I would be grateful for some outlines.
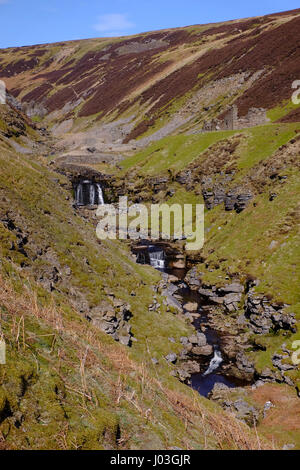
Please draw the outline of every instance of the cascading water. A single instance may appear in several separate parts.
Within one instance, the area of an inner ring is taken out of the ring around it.
[[[149,252],[150,264],[155,268],[160,269],[164,269],[165,267],[165,260],[164,251],[151,251],[151,247],[149,247]]]
[[[165,255],[164,251],[160,248],[157,246],[146,243],[145,243],[144,247],[143,244],[138,252],[137,250],[137,257],[136,259],[137,263],[144,264],[149,264],[153,267],[160,270],[164,270],[166,266]]]
[[[170,283],[169,286],[176,286],[176,296],[173,300],[178,302],[183,306],[190,302],[194,303],[197,302],[199,309],[197,313],[198,315],[193,322],[195,328],[206,336],[207,344],[212,346],[214,350],[214,354],[207,367],[206,358],[200,360],[201,368],[201,372],[192,374],[190,384],[194,390],[198,391],[200,395],[207,397],[214,387],[216,383],[221,383],[230,388],[246,385],[243,381],[240,381],[234,377],[227,376],[220,366],[224,361],[220,350],[221,340],[220,334],[215,329],[210,327],[206,311],[200,306],[204,304],[198,293],[179,279],[183,279],[178,272],[183,270],[181,269],[167,268],[168,263],[166,259],[165,253],[159,245],[150,244],[147,240],[143,240],[140,245],[140,249],[135,251],[137,256],[136,261],[141,264],[149,264],[155,268],[173,275],[179,280]],[[204,360],[206,367],[206,371],[202,373]],[[170,291],[169,297],[173,297],[174,291]]]
[[[103,192],[100,184],[98,183],[96,183],[96,191],[98,199],[98,204],[100,205],[104,205],[104,201]]]
[[[221,353],[218,349],[215,349],[213,358],[212,358],[208,368],[203,374],[203,376],[205,376],[212,373],[215,369],[216,370],[223,361],[223,359]]]
[[[76,204],[79,205],[84,205],[83,198],[83,186],[82,184],[78,184],[76,188],[76,195],[75,200],[76,198]]]
[[[89,180],[85,180],[78,183],[75,189],[75,198],[77,206],[96,205],[104,205],[104,201],[103,192],[100,183],[94,183]]]
[[[222,363],[226,361],[222,356],[221,350],[222,340],[219,332],[210,326],[206,309],[202,309],[203,301],[196,290],[192,290],[186,285],[176,292],[177,296],[180,295],[182,299],[182,306],[190,302],[198,304],[198,315],[193,322],[194,327],[200,332],[205,334],[207,344],[212,346],[214,353],[208,365],[205,357],[200,357],[200,372],[192,374],[190,381],[192,388],[198,391],[203,396],[207,397],[217,383],[221,383],[230,388],[244,385],[243,381],[240,381],[234,377],[227,376],[224,372],[227,369],[222,369]],[[202,369],[205,362],[205,370]]]

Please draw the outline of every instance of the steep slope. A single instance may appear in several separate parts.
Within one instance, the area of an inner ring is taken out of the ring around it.
[[[284,106],[292,94],[291,83],[298,78],[300,11],[296,10],[278,15],[271,15],[243,20],[148,33],[127,38],[96,39],[0,50],[0,77],[5,81],[10,92],[23,103],[24,108],[35,119],[44,118],[55,126],[55,130],[60,133],[88,125],[114,121],[115,139],[128,142],[145,134],[151,134],[160,129],[159,138],[181,127],[196,130],[201,129],[205,120],[221,116],[233,103],[237,104],[239,117],[244,117],[252,107],[270,110]],[[289,107],[283,110],[279,117],[296,122],[299,116]]]
[[[159,311],[151,311],[147,309],[153,298],[153,289],[161,277],[152,268],[135,265],[126,247],[117,242],[98,242],[92,225],[74,211],[67,180],[47,168],[40,152],[48,143],[23,118],[16,110],[0,105],[2,123],[5,119],[5,130],[1,129],[0,215],[1,291],[0,297],[1,333],[5,340],[7,351],[7,365],[0,365],[0,425],[1,447],[5,449],[124,449],[171,448],[175,446],[186,448],[255,448],[269,445],[263,440],[259,443],[247,426],[228,416],[170,375],[173,368],[163,357],[171,351],[179,352],[181,348],[179,337],[193,331],[180,316],[171,313],[162,302]],[[103,318],[109,314],[117,318],[121,311],[129,314],[118,326],[119,343],[102,331]],[[15,152],[14,147],[20,136],[16,137],[12,123],[36,146],[30,155]],[[125,324],[132,324],[133,344],[131,349],[122,345],[122,328],[128,329]],[[159,360],[158,366],[152,363],[152,356]],[[167,340],[170,335],[174,337],[175,344]]]

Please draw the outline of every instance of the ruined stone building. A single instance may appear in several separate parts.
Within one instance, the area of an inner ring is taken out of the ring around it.
[[[250,108],[246,116],[240,117],[238,115],[238,109],[236,105],[233,105],[224,113],[218,118],[213,119],[210,121],[204,121],[202,130],[203,132],[223,130],[233,130],[245,128],[264,124],[269,121],[266,115],[266,110],[263,108]]]

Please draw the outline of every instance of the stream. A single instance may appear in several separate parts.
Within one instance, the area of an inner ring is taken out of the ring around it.
[[[224,374],[221,367],[224,362],[221,351],[221,343],[222,339],[220,334],[214,329],[209,326],[208,317],[201,298],[199,294],[186,286],[185,288],[178,291],[175,293],[182,296],[182,303],[195,302],[199,303],[197,313],[200,315],[192,322],[197,331],[202,332],[205,334],[208,344],[213,346],[214,354],[204,372],[191,375],[191,387],[199,392],[199,394],[206,397],[212,390],[216,383],[221,383],[231,388],[241,385],[242,382],[233,377],[229,377]],[[174,274],[174,270],[165,270],[170,274]]]
[[[203,367],[204,363],[206,368],[203,372],[192,375],[190,385],[193,389],[197,390],[200,395],[207,397],[216,383],[221,383],[231,388],[241,385],[241,382],[234,378],[226,376],[222,370],[222,365],[224,362],[221,351],[221,336],[217,331],[210,327],[208,317],[200,295],[197,291],[191,290],[187,284],[185,284],[183,280],[186,274],[187,270],[183,269],[168,268],[167,258],[164,251],[161,246],[147,242],[140,245],[140,249],[137,253],[137,263],[145,264],[149,264],[164,273],[175,276],[181,281],[180,287],[176,292],[175,297],[183,306],[189,302],[197,302],[198,306],[197,313],[197,318],[194,319],[193,324],[197,331],[205,334],[208,344],[212,346],[214,353],[212,358],[208,361],[199,360]]]
[[[169,267],[169,260],[166,251],[166,244],[144,240],[140,240],[138,244],[132,247],[132,251],[136,254],[136,262],[142,264],[148,264],[163,273],[174,276],[174,281],[169,284],[177,287],[171,296],[180,303],[185,313],[188,314],[188,311],[184,309],[184,305],[191,302],[197,303],[198,307],[196,312],[196,316],[192,322],[196,330],[205,334],[208,345],[212,346],[213,350],[213,354],[209,357],[201,357],[195,360],[201,365],[201,373],[192,374],[190,381],[190,386],[194,389],[198,391],[200,395],[207,397],[216,383],[221,383],[231,388],[242,385],[241,382],[233,377],[228,377],[221,368],[225,363],[221,350],[221,346],[222,338],[219,332],[210,327],[208,316],[200,294],[196,291],[191,289],[184,281],[185,276],[187,272],[187,268]],[[77,206],[104,205],[104,198],[101,184],[91,180],[86,179],[82,179],[73,184],[74,188],[75,201]]]

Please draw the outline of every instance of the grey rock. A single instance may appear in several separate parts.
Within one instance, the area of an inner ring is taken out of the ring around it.
[[[128,334],[127,336],[119,336],[119,342],[124,345],[127,346],[129,346],[131,343],[131,338]]]
[[[225,298],[226,297],[221,297],[214,295],[210,297],[210,300],[215,303],[218,304],[224,304]]]
[[[247,320],[244,314],[240,314],[237,319],[237,325],[241,326],[245,326],[247,324]]]
[[[242,352],[238,352],[236,356],[236,364],[239,370],[247,374],[254,375],[255,370],[254,365],[246,355]]]
[[[201,289],[198,289],[199,294],[205,297],[210,297],[214,296],[214,292],[212,290],[203,288],[199,288]]]
[[[211,345],[207,344],[204,346],[197,346],[193,347],[192,352],[192,354],[199,356],[211,356],[213,353],[213,348]]]
[[[172,307],[179,311],[177,312],[183,313],[183,310],[181,305],[179,301],[172,296],[173,295],[167,294],[168,295],[162,294],[165,295],[164,304],[170,307]]]
[[[173,353],[171,353],[169,354],[164,358],[169,362],[175,364],[177,361],[177,354]]]
[[[198,344],[198,339],[197,335],[193,335],[188,338],[189,343],[196,345]]]
[[[208,398],[212,399],[213,400],[217,400],[220,398],[220,394],[221,394],[221,398],[225,392],[226,393],[230,390],[229,387],[222,383],[218,382],[216,382],[211,392],[209,393]]]
[[[233,282],[235,283],[233,283],[226,285],[219,290],[223,292],[226,293],[243,293],[244,291],[244,287],[242,284]]]
[[[188,340],[192,345],[195,345],[201,347],[206,345],[207,344],[207,340],[205,335],[203,333],[197,332],[197,334],[195,334],[189,337]]]
[[[197,337],[198,343],[197,341],[198,346],[205,346],[207,342],[207,338],[206,338],[205,334],[201,333],[202,332],[197,332]]]
[[[188,360],[183,364],[181,368],[177,370],[178,375],[179,379],[183,382],[185,382],[194,374],[200,373],[200,365],[197,361]]]
[[[233,401],[233,406],[235,409],[237,413],[236,412],[236,417],[243,420],[244,421],[250,426],[256,425],[258,423],[259,417],[259,411],[255,408],[247,403],[244,399],[239,399],[234,402]]]
[[[186,345],[189,343],[189,339],[186,337],[180,337],[180,340],[181,344]]]
[[[226,294],[224,298],[224,303],[227,304],[233,303],[237,303],[241,301],[242,295],[241,293],[228,293],[230,294]]]

